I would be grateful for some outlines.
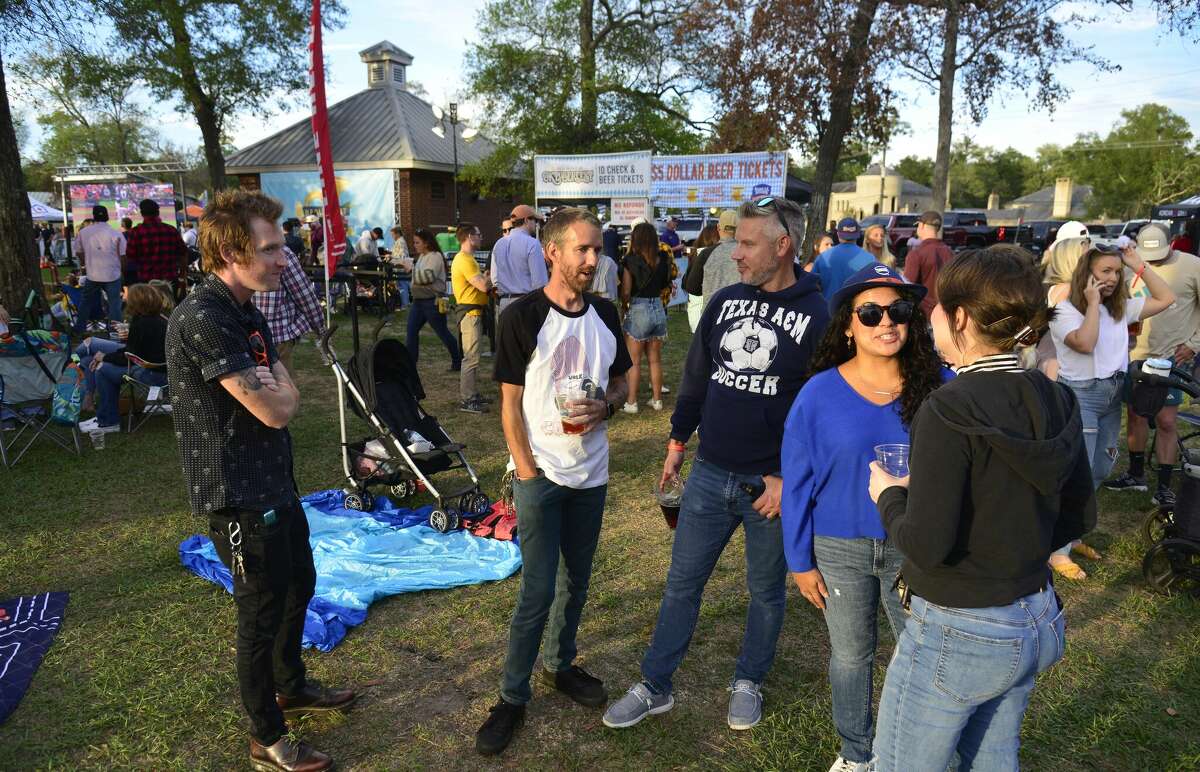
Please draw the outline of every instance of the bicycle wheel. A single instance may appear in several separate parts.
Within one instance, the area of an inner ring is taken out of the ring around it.
[[[1155,591],[1165,595],[1183,594],[1200,596],[1200,544],[1184,539],[1168,539],[1155,544],[1146,554],[1143,561],[1143,574],[1149,586]]]

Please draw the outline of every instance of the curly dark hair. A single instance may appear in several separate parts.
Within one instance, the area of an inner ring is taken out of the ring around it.
[[[898,354],[903,385],[898,407],[903,425],[908,428],[926,397],[943,383],[942,362],[934,347],[927,320],[915,298],[902,290],[898,290],[906,299],[913,300],[914,307],[905,344]],[[846,332],[850,329],[853,297],[849,297],[834,313],[817,348],[810,367],[810,375],[834,368],[854,358]]]

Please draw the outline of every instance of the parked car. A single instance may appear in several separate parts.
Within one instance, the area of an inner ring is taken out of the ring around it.
[[[998,242],[998,229],[989,225],[985,213],[981,211],[952,210],[943,213],[942,240],[955,251],[971,248],[982,248]]]
[[[1044,252],[1057,238],[1059,229],[1068,220],[1037,220],[1023,223],[1016,228],[1016,243],[1040,258]],[[1107,226],[1099,224],[1087,224],[1087,228],[1093,240],[1099,242],[1107,242],[1110,238],[1108,234]]]

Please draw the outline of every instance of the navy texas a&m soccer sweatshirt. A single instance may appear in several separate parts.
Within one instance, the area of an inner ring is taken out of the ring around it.
[[[692,340],[673,416],[671,438],[686,442],[699,426],[700,439],[698,456],[730,472],[742,474],[778,474],[781,468],[780,453],[786,416],[808,373],[810,360],[830,317],[817,277],[799,270],[796,283],[780,292],[765,292],[754,286],[738,283],[719,290],[708,302]]]

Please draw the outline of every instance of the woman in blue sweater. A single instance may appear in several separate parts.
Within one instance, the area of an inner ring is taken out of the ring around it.
[[[782,521],[785,552],[790,571],[803,596],[824,614],[832,644],[829,671],[835,725],[841,738],[841,751],[830,772],[862,772],[872,756],[872,673],[876,647],[878,610],[881,599],[895,638],[903,624],[903,614],[893,585],[903,558],[887,538],[866,486],[876,444],[909,442],[908,427],[922,401],[950,375],[939,363],[919,303],[927,288],[906,282],[900,273],[877,262],[858,271],[830,300],[831,320],[815,356],[813,374],[794,402],[786,422],[782,450]]]

